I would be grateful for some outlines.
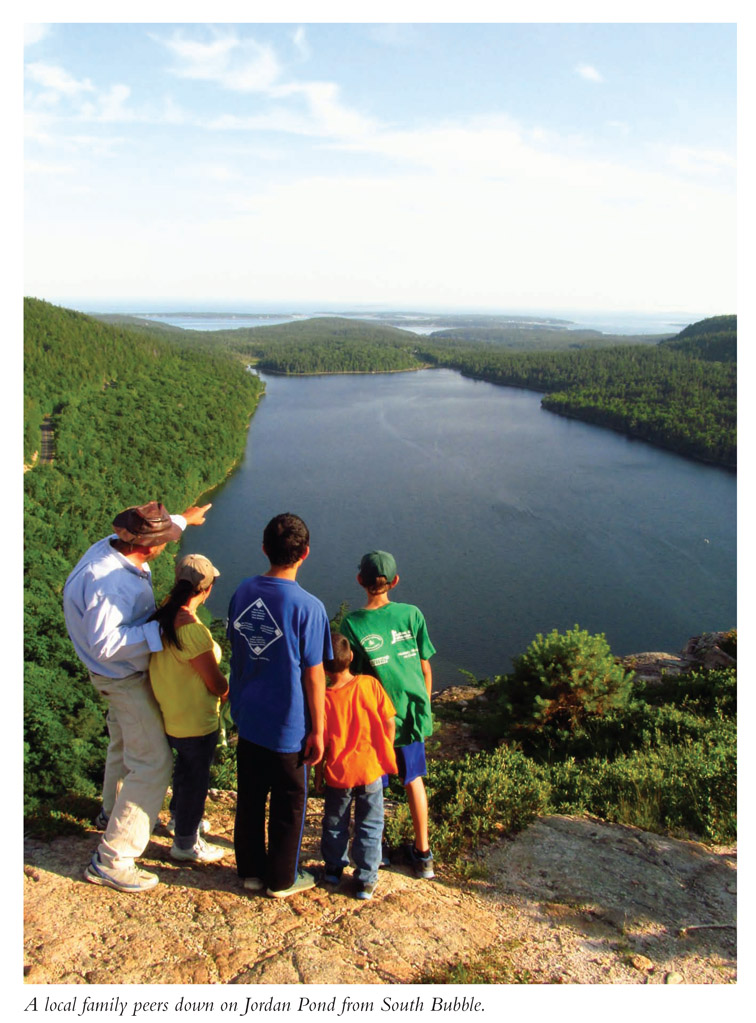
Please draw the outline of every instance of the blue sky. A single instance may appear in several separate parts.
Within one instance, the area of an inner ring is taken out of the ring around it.
[[[25,293],[82,309],[137,303],[154,308],[247,308],[298,305],[441,309],[685,311],[705,315],[736,311],[736,28],[734,24],[501,22],[488,19],[455,23],[338,21],[307,20],[307,7],[283,4],[276,9],[283,22],[97,22],[97,7],[72,20],[77,5],[28,4],[24,53],[25,133]],[[202,5],[221,19],[226,5]],[[61,8],[72,21],[48,22]],[[401,7],[411,19],[416,4]]]

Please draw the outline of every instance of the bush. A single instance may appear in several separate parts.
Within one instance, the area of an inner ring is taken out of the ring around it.
[[[689,737],[659,746],[648,745],[609,761],[599,756],[580,763],[571,758],[541,768],[551,791],[550,811],[560,813],[590,813],[615,822],[632,825],[660,833],[668,832],[699,837],[705,841],[721,843],[734,841],[736,836],[736,740],[734,723],[722,720],[712,724],[705,736],[695,739]]]
[[[603,634],[592,636],[577,626],[563,635],[554,630],[546,636],[539,634],[523,655],[515,659],[513,675],[502,678],[499,717],[504,733],[525,741],[536,731],[551,744],[558,743],[571,735],[581,733],[594,720],[628,707],[632,693],[632,675],[617,664]]]
[[[459,761],[434,761],[429,764],[427,787],[433,845],[439,855],[448,860],[466,850],[475,848],[484,840],[521,830],[546,808],[548,797],[548,786],[532,762],[519,751],[503,746],[492,752],[470,755]]]

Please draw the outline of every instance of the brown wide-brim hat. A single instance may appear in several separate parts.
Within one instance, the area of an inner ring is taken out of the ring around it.
[[[119,513],[113,521],[113,529],[121,540],[136,546],[156,546],[164,543],[178,540],[182,533],[182,528],[174,523],[165,507],[156,500],[143,505],[131,507]]]

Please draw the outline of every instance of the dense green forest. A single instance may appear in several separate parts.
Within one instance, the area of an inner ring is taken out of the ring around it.
[[[110,532],[113,515],[128,506],[156,498],[178,513],[224,477],[243,452],[246,428],[261,391],[261,382],[225,353],[199,352],[158,336],[109,325],[35,299],[25,300],[25,464],[32,467],[25,472],[25,796],[29,807],[64,790],[91,791],[101,769],[105,745],[102,710],[87,675],[75,656],[65,629],[61,603],[63,583],[74,564],[91,543]],[[52,463],[43,464],[40,457],[40,424],[49,415],[55,445]],[[156,587],[166,589],[172,574],[169,558],[155,563]]]
[[[544,326],[540,324],[497,327],[449,328],[432,332],[429,336],[431,342],[459,341],[495,345],[516,351],[553,351],[604,347],[615,344],[657,344],[669,335],[607,335],[592,329],[568,329]]]

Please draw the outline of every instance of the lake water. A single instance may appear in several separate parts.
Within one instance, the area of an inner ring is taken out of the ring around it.
[[[263,527],[273,515],[289,510],[303,516],[311,532],[311,555],[300,571],[299,582],[322,599],[331,616],[345,600],[352,609],[361,605],[362,592],[354,580],[361,555],[374,547],[394,553],[401,579],[394,598],[419,605],[438,653],[433,659],[435,689],[461,681],[460,668],[482,677],[510,671],[512,658],[523,652],[537,633],[580,627],[605,634],[615,655],[651,650],[678,651],[692,635],[736,626],[736,476],[702,465],[602,429],[542,411],[539,394],[468,379],[448,369],[396,374],[297,378],[265,377],[267,391],[252,419],[244,461],[223,486],[209,496],[214,505],[203,528],[188,530],[185,549],[206,553],[222,572],[208,605],[214,616],[225,617],[230,596],[241,578],[268,568],[260,549]]]

